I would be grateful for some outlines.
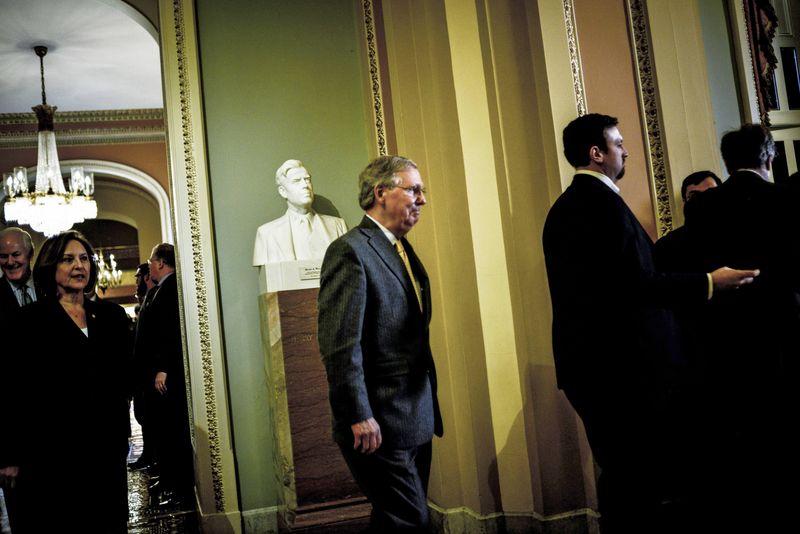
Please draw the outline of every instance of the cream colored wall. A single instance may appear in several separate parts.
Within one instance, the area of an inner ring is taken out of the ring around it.
[[[440,375],[440,397],[445,423],[445,438],[435,442],[435,463],[429,496],[443,510],[463,506],[484,515],[500,511],[541,519],[554,514],[574,513],[594,504],[592,467],[577,419],[556,387],[550,345],[550,307],[541,249],[541,227],[552,199],[561,191],[563,164],[554,136],[577,111],[573,93],[552,86],[556,80],[571,87],[566,39],[543,31],[564,26],[564,11],[510,1],[478,3],[462,0],[436,2],[385,2],[384,7],[393,112],[397,118],[398,151],[419,162],[430,193],[423,218],[410,236],[431,274],[434,291],[433,349]],[[549,85],[545,65],[537,61],[546,54],[558,66]]]
[[[477,511],[496,511],[497,488],[490,478],[494,456],[494,434],[491,430],[491,412],[486,360],[483,356],[484,336],[478,316],[479,302],[474,253],[471,243],[471,219],[465,207],[468,201],[460,143],[457,110],[451,105],[455,100],[450,61],[446,51],[448,47],[443,8],[440,3],[389,2],[384,4],[388,65],[390,71],[393,114],[398,117],[396,134],[399,152],[417,161],[429,191],[428,202],[420,222],[409,237],[428,268],[433,290],[434,319],[431,330],[433,348],[439,371],[439,393],[445,426],[445,439],[436,442],[434,467],[431,483],[431,498],[445,507],[466,506]],[[418,24],[418,20],[430,21],[430,25]]]

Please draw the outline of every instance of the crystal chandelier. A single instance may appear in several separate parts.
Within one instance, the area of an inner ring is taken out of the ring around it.
[[[97,265],[97,287],[104,293],[108,287],[116,287],[120,285],[122,280],[122,271],[118,269],[114,254],[109,254],[109,260],[107,264],[104,259],[102,250],[99,248],[94,258]]]
[[[82,167],[71,168],[70,191],[66,190],[58,158],[53,125],[55,112],[58,107],[48,105],[46,101],[43,60],[48,48],[44,46],[35,46],[34,50],[40,61],[42,96],[42,103],[32,108],[38,119],[38,154],[35,191],[28,192],[27,168],[23,167],[15,167],[12,173],[4,173],[3,178],[6,200],[4,211],[6,221],[26,225],[48,237],[52,236],[69,229],[75,224],[97,216],[97,205],[91,196],[94,191],[94,178],[92,173],[85,173]]]

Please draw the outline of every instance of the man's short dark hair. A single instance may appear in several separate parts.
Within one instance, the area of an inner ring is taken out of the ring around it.
[[[174,247],[172,244],[166,243],[162,243],[154,247],[153,251],[152,256],[164,262],[165,264],[174,269],[176,267]]]
[[[617,118],[606,115],[591,113],[579,117],[570,122],[563,130],[563,139],[564,153],[569,163],[575,168],[587,166],[591,163],[589,152],[592,147],[596,146],[606,154],[608,146],[605,134],[606,129],[617,126],[618,122]]]
[[[748,124],[743,125],[740,129],[728,132],[721,138],[721,152],[728,172],[732,173],[740,169],[757,169],[766,164],[768,160],[776,155],[775,143],[769,130],[760,124]]]
[[[713,172],[709,170],[702,170],[690,174],[683,180],[681,188],[681,196],[685,203],[686,200],[686,193],[689,186],[698,185],[706,179],[710,177],[713,178],[717,186],[720,186],[722,183],[721,179]]]

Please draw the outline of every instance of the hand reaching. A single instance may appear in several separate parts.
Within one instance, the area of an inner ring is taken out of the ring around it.
[[[739,270],[726,267],[722,267],[712,272],[711,275],[715,290],[737,289],[743,285],[750,284],[760,273],[759,269],[749,270]]]

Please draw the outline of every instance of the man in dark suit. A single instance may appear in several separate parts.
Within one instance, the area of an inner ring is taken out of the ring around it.
[[[543,243],[553,309],[553,346],[558,384],[583,421],[593,455],[601,470],[598,492],[604,532],[655,532],[663,524],[661,502],[670,497],[665,480],[670,464],[666,449],[670,432],[668,426],[674,372],[682,357],[672,315],[666,306],[681,302],[705,303],[716,290],[750,282],[758,271],[735,271],[724,267],[708,275],[700,273],[674,274],[659,273],[654,269],[650,239],[620,195],[617,183],[623,176],[628,155],[614,117],[590,113],[574,120],[563,131],[565,157],[577,170],[572,183],[552,206],[544,226]]]
[[[687,271],[687,261],[690,266],[694,256],[693,247],[704,247],[703,239],[698,239],[696,243],[689,235],[685,225],[674,229],[659,239],[655,244],[653,253],[657,268],[661,271]],[[681,196],[685,207],[692,198],[697,198],[701,192],[720,186],[722,182],[716,174],[709,170],[702,170],[690,174],[682,181]]]
[[[713,268],[719,265],[738,267],[757,265],[762,273],[751,285],[734,294],[722,295],[710,303],[703,317],[702,344],[704,396],[698,409],[709,415],[705,461],[711,467],[706,504],[719,503],[737,509],[770,510],[746,526],[765,532],[784,532],[790,530],[798,497],[796,486],[798,471],[794,422],[797,415],[796,386],[800,356],[800,223],[796,197],[788,190],[769,181],[770,168],[777,151],[769,130],[760,125],[746,124],[738,130],[726,133],[721,140],[721,153],[730,176],[720,187],[703,194],[687,206],[686,228],[690,234],[707,237],[705,247],[698,247],[694,259],[695,268]]]
[[[16,330],[12,323],[17,318],[20,308],[38,300],[42,296],[36,289],[31,272],[31,263],[34,253],[34,247],[30,234],[20,228],[9,227],[0,231],[0,268],[2,275],[0,282],[0,324],[5,332],[15,332]],[[16,477],[17,467],[9,465],[10,459],[4,459],[8,455],[6,439],[0,436],[0,487],[4,489],[9,518],[13,522],[15,504],[13,490],[5,480],[12,480]],[[3,359],[21,356],[14,351],[4,350],[0,359],[0,376],[9,371],[14,363]],[[0,435],[4,436],[5,429],[10,427],[8,417],[14,415],[6,412],[7,416],[0,419]],[[7,406],[11,400],[0,395],[0,404]],[[8,382],[16,378],[6,378]]]
[[[0,268],[3,280],[0,284],[0,317],[6,317],[8,313],[12,314],[21,307],[38,300],[39,295],[35,287],[31,273],[31,263],[34,252],[34,247],[30,234],[20,228],[10,227],[0,231]]]
[[[135,350],[136,371],[145,401],[146,420],[149,427],[148,435],[158,467],[159,479],[157,485],[151,487],[151,492],[160,495],[159,503],[164,506],[189,505],[193,500],[193,457],[190,434],[178,296],[174,247],[170,244],[162,243],[154,247],[149,260],[150,277],[157,285],[148,292],[137,323]]]
[[[430,469],[432,436],[442,436],[442,424],[436,394],[436,373],[429,343],[431,304],[428,276],[405,236],[418,221],[421,208],[426,202],[424,185],[415,163],[399,156],[382,156],[371,162],[359,176],[359,201],[366,214],[359,225],[330,244],[323,261],[319,297],[319,344],[328,379],[334,436],[356,481],[373,506],[370,524],[374,532],[424,531],[428,528],[427,487]]]
[[[690,232],[685,225],[674,229],[656,241],[653,248],[653,256],[657,270],[663,272],[688,272],[703,271],[696,263],[699,255],[713,236]],[[702,380],[702,358],[699,353],[701,343],[700,338],[708,327],[704,319],[709,307],[704,304],[699,306],[694,303],[673,307],[684,341],[687,367],[685,376],[687,408],[694,407],[695,400],[688,395],[694,395]],[[681,194],[684,205],[684,213],[689,204],[701,196],[704,191],[718,187],[722,182],[711,170],[702,170],[690,174],[682,181]],[[701,429],[705,423],[698,420],[698,428]]]
[[[144,379],[134,377],[134,382],[140,382],[133,384],[133,405],[135,417],[141,428],[142,448],[140,456],[134,461],[129,463],[128,467],[133,470],[148,469],[155,471],[156,463],[152,446],[148,446],[151,442],[151,428],[147,420],[147,406],[148,402],[145,393],[146,387],[140,386],[144,382],[149,382],[149,378]],[[137,304],[135,308],[136,321],[134,325],[138,329],[138,321],[141,311],[149,301],[145,300],[148,294],[152,297],[154,293],[149,292],[157,285],[150,279],[150,265],[145,262],[138,266],[135,275]]]

